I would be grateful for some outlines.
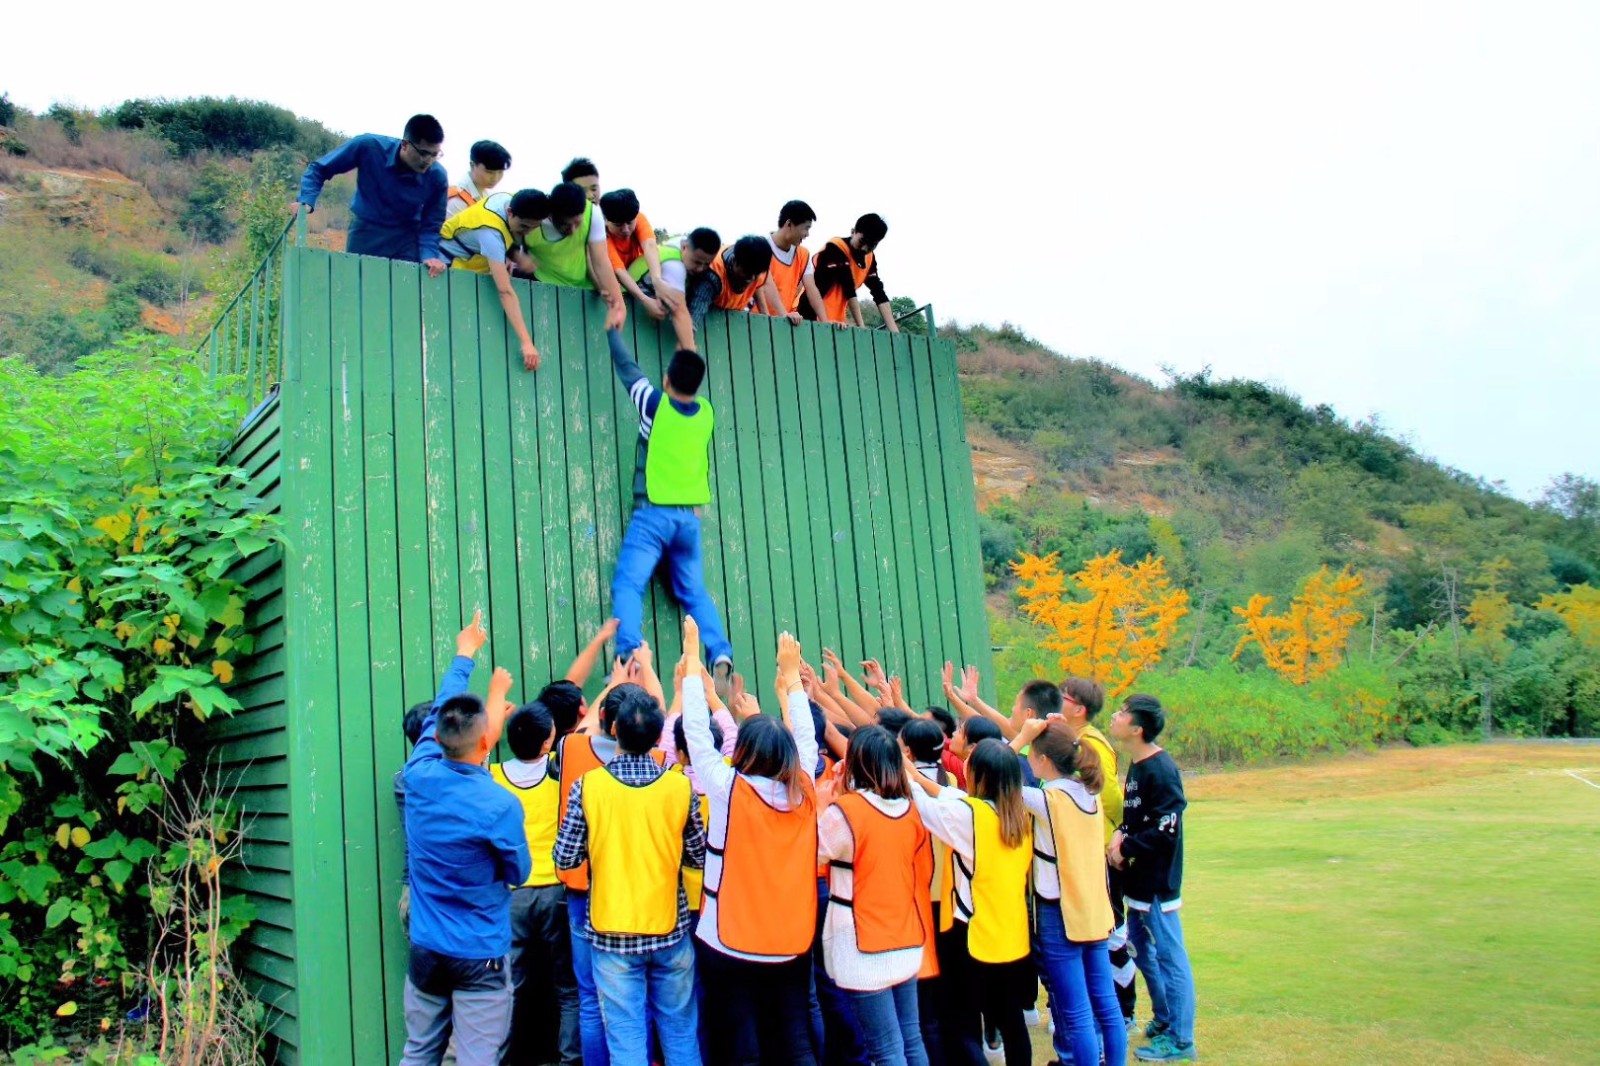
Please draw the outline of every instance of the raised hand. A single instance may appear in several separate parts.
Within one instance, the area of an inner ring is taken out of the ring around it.
[[[482,623],[482,612],[480,608],[475,613],[471,622],[459,632],[456,643],[456,654],[461,657],[474,658],[487,639],[487,633]]]
[[[906,706],[902,680],[898,675],[889,680],[889,690],[893,705],[902,707]]]
[[[793,681],[799,681],[800,665],[802,661],[802,651],[800,643],[788,631],[779,634],[777,650],[777,665],[780,677],[786,677]]]
[[[761,713],[758,701],[750,693],[741,691],[733,696],[731,709],[736,718],[741,721],[752,717]]]
[[[947,695],[951,695],[955,693],[954,680],[954,664],[950,661],[946,661],[943,666],[942,673],[942,686],[943,690]]]
[[[638,673],[644,673],[653,670],[653,653],[647,642],[642,642],[634,651],[631,661],[636,667]]]
[[[697,623],[691,616],[686,614],[684,618],[683,633],[683,654],[688,661],[698,663],[700,658],[700,631]]]
[[[885,688],[889,684],[882,665],[877,659],[868,659],[861,663],[864,684],[871,688]]]
[[[967,665],[963,671],[961,687],[959,691],[962,698],[970,704],[979,698],[978,688],[979,680],[979,672],[975,666]]]
[[[1049,719],[1030,718],[1022,723],[1018,731],[1018,735],[1023,745],[1030,744],[1049,727]]]

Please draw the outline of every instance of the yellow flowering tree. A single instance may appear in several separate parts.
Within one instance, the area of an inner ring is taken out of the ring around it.
[[[1326,565],[1309,578],[1303,590],[1291,603],[1287,612],[1276,615],[1267,613],[1273,597],[1256,594],[1243,607],[1235,606],[1232,611],[1240,617],[1243,633],[1232,655],[1235,660],[1250,645],[1258,646],[1269,669],[1297,684],[1304,684],[1333,670],[1342,663],[1349,636],[1363,616],[1354,606],[1363,588],[1362,578],[1347,567],[1334,575]]]

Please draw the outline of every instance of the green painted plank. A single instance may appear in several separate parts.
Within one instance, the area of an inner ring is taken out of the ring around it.
[[[879,602],[882,615],[882,648],[876,655],[889,673],[904,672],[905,650],[903,617],[907,607],[903,603],[898,571],[895,496],[895,474],[901,456],[890,451],[884,408],[894,402],[892,362],[883,358],[873,339],[873,331],[855,330],[852,337],[856,348],[861,383],[864,424],[867,438],[868,483],[872,498],[872,526],[879,581]]]
[[[569,460],[564,426],[563,375],[557,307],[557,290],[551,286],[534,283],[531,296],[535,336],[546,339],[541,366],[535,375],[539,445],[539,473],[541,490],[549,659],[553,672],[562,671],[575,655],[576,615],[572,595],[572,552],[567,470]]]
[[[783,330],[788,330],[792,375],[780,379],[792,398],[783,408],[787,495],[791,537],[796,546],[794,568],[797,607],[807,632],[801,637],[808,661],[820,666],[822,646],[837,648],[841,641],[839,617],[840,586],[836,584],[828,506],[828,454],[824,450],[824,431],[821,415],[822,404],[835,402],[834,395],[820,396],[817,373],[815,327],[804,325],[796,328],[779,319],[774,327],[780,362],[783,358]]]
[[[489,634],[492,665],[502,665],[516,674],[519,685],[512,693],[522,693],[528,680],[520,674],[522,652],[520,607],[517,599],[515,525],[511,452],[510,373],[523,374],[519,349],[514,343],[491,278],[477,277],[478,354],[480,359],[482,478],[484,489],[484,538],[487,542],[489,590],[485,616],[494,619]]]
[[[638,455],[640,419],[638,410],[612,368],[608,350],[605,357],[610,379],[608,387],[613,399],[617,441],[618,482],[623,534],[633,512],[633,487],[635,463]],[[655,322],[642,313],[631,313],[622,333],[636,361],[654,388],[661,379],[662,344]],[[657,620],[660,611],[671,608],[657,581],[652,581],[643,593],[641,637],[652,645],[652,649],[659,649],[660,629]],[[607,590],[606,601],[613,617],[616,613],[614,601]],[[595,670],[598,676],[603,663]]]
[[[785,441],[798,445],[798,437],[785,432],[782,409],[793,404],[792,385],[779,387],[780,375],[792,381],[792,342],[783,345],[781,360],[773,330],[780,327],[786,342],[793,328],[788,322],[763,315],[742,315],[748,329],[754,391],[759,464],[763,499],[767,512],[766,528],[774,630],[773,648],[778,630],[796,633],[800,628],[796,610],[794,540],[789,528],[786,462],[798,459],[798,446],[791,455]]]
[[[943,468],[940,458],[939,422],[941,414],[935,395],[933,354],[928,338],[912,338],[910,360],[913,377],[915,410],[917,415],[920,466],[926,495],[934,573],[932,598],[937,630],[928,628],[930,647],[937,652],[932,658],[940,668],[945,660],[954,662],[960,655],[960,628],[957,609],[958,601],[952,548],[950,502],[945,489]],[[932,702],[942,702],[942,697],[935,688]],[[932,640],[937,631],[937,644]]]
[[[768,709],[772,709],[772,700],[764,698],[776,670],[772,661],[776,635],[768,530],[771,519],[781,500],[769,500],[764,494],[760,432],[758,424],[756,372],[751,347],[748,315],[731,314],[722,316],[727,329],[729,373],[733,380],[732,428],[738,456],[738,472],[743,508],[746,579],[743,585],[750,601],[751,641],[743,651],[741,671],[746,677],[749,690],[757,695]]]
[[[374,813],[377,852],[376,891],[362,901],[363,913],[376,927],[380,965],[368,965],[381,985],[379,1002],[368,1010],[382,1025],[387,1057],[396,1058],[405,1038],[399,970],[407,958],[407,940],[395,913],[400,888],[403,840],[390,782],[403,757],[401,737],[405,700],[403,654],[395,435],[395,378],[392,291],[407,286],[408,278],[395,284],[390,261],[362,258],[361,316],[362,324],[364,511],[367,537],[370,711],[370,743],[365,753]]]
[[[458,560],[459,615],[464,625],[479,610],[491,634],[500,628],[490,610],[485,509],[484,424],[480,375],[478,287],[479,277],[470,271],[448,271],[450,311],[450,359],[454,473],[452,494],[443,494],[456,525]],[[514,617],[506,622],[515,626]]]
[[[280,742],[286,750],[288,742],[285,733],[287,718],[287,709],[281,702],[274,705],[245,711],[211,724],[207,731],[208,738],[215,745],[226,739],[261,734],[275,734],[282,738]],[[277,681],[280,693],[284,687],[282,679],[278,677]],[[236,692],[230,687],[230,693]]]
[[[590,434],[594,506],[595,546],[597,566],[592,627],[578,635],[585,644],[611,615],[610,590],[619,551],[626,511],[625,496],[631,495],[631,477],[623,481],[618,472],[622,454],[630,456],[638,418],[619,418],[617,408],[618,386],[609,355],[609,345],[604,325],[607,308],[599,299],[586,299],[583,354],[586,362],[586,399]]]
[[[516,590],[520,622],[521,676],[525,698],[556,673],[550,658],[549,617],[547,607],[544,512],[541,485],[540,427],[536,391],[540,378],[555,359],[551,350],[539,370],[530,372],[522,368],[519,357],[508,355],[509,433],[511,469],[511,493],[516,549]],[[527,326],[543,356],[555,343],[555,336],[534,330],[533,288],[528,282],[514,281]],[[521,352],[507,340],[508,352]]]
[[[424,368],[422,322],[421,269],[415,264],[392,261],[390,297],[394,408],[394,463],[395,521],[400,596],[399,617],[401,640],[399,660],[402,677],[402,703],[407,705],[432,697],[437,686],[428,560],[429,553]],[[389,759],[402,762],[407,755],[404,739],[397,734],[389,751]]]
[[[221,882],[231,889],[248,894],[259,903],[266,901],[287,905],[292,899],[292,877],[283,872],[247,870],[238,864],[230,864],[223,867],[220,877]],[[286,928],[293,928],[293,911],[291,906],[287,913]]]
[[[716,477],[712,520],[701,523],[703,552],[720,548],[721,564],[728,596],[717,605],[729,640],[733,647],[736,668],[750,678],[753,664],[761,653],[754,645],[750,596],[738,593],[749,588],[749,568],[740,480],[740,458],[737,434],[738,414],[734,388],[736,375],[729,353],[728,315],[712,313],[705,318],[703,353],[707,362],[707,385],[715,419],[713,439],[713,464]]]
[[[919,435],[914,378],[911,371],[909,340],[883,331],[873,333],[877,359],[893,371],[894,391],[886,395],[884,418],[893,475],[897,567],[903,608],[902,625],[905,641],[905,659],[898,668],[904,680],[907,699],[914,707],[926,706],[933,696],[931,682],[939,677],[940,665],[935,661],[926,630],[930,624],[936,629],[933,564],[926,488],[918,466]]]
[[[814,349],[817,396],[814,422],[806,411],[807,424],[820,426],[823,466],[821,487],[826,495],[818,499],[817,512],[828,524],[827,543],[835,590],[832,600],[838,616],[837,635],[829,645],[847,659],[863,647],[862,627],[855,550],[856,537],[851,507],[856,485],[863,484],[853,478],[845,431],[846,390],[839,371],[840,356],[836,344],[841,332],[832,327],[810,326],[804,330]],[[850,395],[854,395],[853,373],[845,378]],[[821,574],[818,581],[826,581],[826,574]]]
[[[337,666],[341,768],[339,783],[344,808],[345,910],[350,958],[349,996],[356,1063],[382,1064],[388,1057],[382,1014],[384,994],[382,970],[370,963],[381,955],[380,929],[370,910],[379,889],[375,797],[373,782],[373,694],[371,690],[367,558],[369,547],[365,520],[363,366],[361,267],[366,262],[382,268],[387,282],[387,263],[339,254],[331,262],[332,443],[335,625],[338,650]],[[258,818],[257,826],[271,824]]]
[[[451,356],[452,316],[449,275],[422,281],[423,369],[423,431],[425,451],[425,494],[427,525],[427,575],[424,583],[430,594],[432,631],[429,640],[429,661],[441,666],[449,661],[447,649],[453,646],[453,637],[471,618],[462,614],[462,581],[458,537],[460,518],[457,513],[454,408],[454,379]],[[426,698],[436,690],[438,673],[420,698]]]
[[[854,649],[840,649],[846,669],[857,672],[857,662],[869,656],[883,658],[885,650],[882,570],[877,551],[873,519],[878,509],[873,497],[882,491],[881,442],[874,460],[873,441],[877,417],[866,412],[875,411],[876,383],[870,356],[870,343],[857,345],[858,330],[847,328],[834,336],[846,445],[850,514],[850,531],[855,562],[862,644]]]
[[[288,297],[297,305],[294,345],[300,380],[285,397],[286,465],[296,473],[296,489],[285,501],[286,534],[290,541],[285,564],[291,726],[293,776],[289,779],[297,837],[291,847],[297,884],[295,921],[299,945],[294,976],[295,987],[338,989],[340,994],[307,996],[302,1008],[306,1056],[313,1061],[355,1062],[350,1001],[347,990],[351,980],[348,932],[343,903],[346,897],[342,806],[322,793],[341,773],[333,526],[331,331],[329,296],[330,254],[306,249],[290,250],[294,274]],[[263,856],[268,844],[255,844],[245,850]],[[247,781],[257,768],[253,767],[240,776]]]
[[[557,300],[562,370],[562,396],[566,438],[568,496],[572,558],[572,583],[570,587],[574,610],[573,647],[580,647],[601,624],[597,527],[594,455],[598,434],[593,424],[586,362],[585,292],[563,287],[557,291]]]

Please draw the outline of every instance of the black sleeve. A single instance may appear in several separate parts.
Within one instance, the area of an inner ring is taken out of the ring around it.
[[[872,264],[868,272],[865,283],[871,295],[875,305],[886,304],[890,302],[878,273],[878,264],[875,254]]]
[[[1139,788],[1140,810],[1139,826],[1131,830],[1126,829],[1121,851],[1125,859],[1164,859],[1174,852],[1186,803],[1181,776],[1176,764],[1169,758],[1162,758],[1157,765],[1151,766],[1148,773],[1142,774]]]

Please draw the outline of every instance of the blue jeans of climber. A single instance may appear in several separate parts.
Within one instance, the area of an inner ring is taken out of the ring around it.
[[[732,658],[732,648],[726,636],[716,604],[705,587],[702,564],[700,519],[694,507],[636,505],[623,539],[612,584],[612,608],[619,625],[616,641],[617,655],[628,657],[642,642],[643,595],[656,568],[665,560],[672,591],[686,613],[696,619],[709,663]]]

